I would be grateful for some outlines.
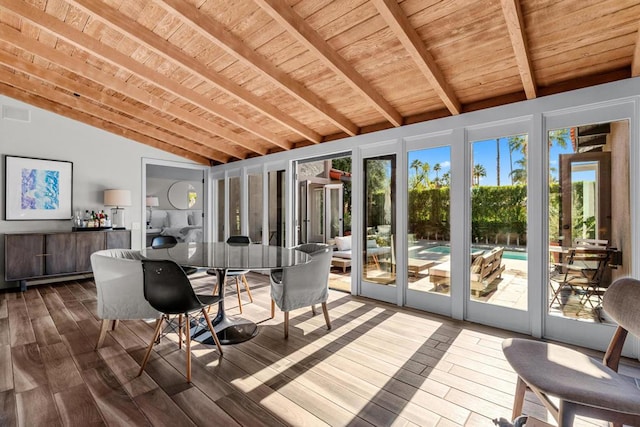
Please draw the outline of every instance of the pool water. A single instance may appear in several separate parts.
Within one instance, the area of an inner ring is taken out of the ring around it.
[[[527,260],[527,253],[523,252],[510,251],[506,250],[503,253],[503,258],[509,259],[520,260]],[[445,245],[437,246],[426,249],[424,251],[437,253],[442,254],[450,254],[450,247]],[[472,247],[472,251],[484,251],[487,249],[482,248]]]

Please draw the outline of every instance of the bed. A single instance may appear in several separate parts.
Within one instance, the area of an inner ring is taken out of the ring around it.
[[[155,209],[150,212],[149,228],[161,230],[158,234],[174,236],[180,242],[199,242],[203,241],[202,210],[169,210]]]

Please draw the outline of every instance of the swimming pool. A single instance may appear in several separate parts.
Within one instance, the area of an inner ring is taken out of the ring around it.
[[[520,252],[504,250],[503,254],[503,258],[509,259],[520,260],[527,260],[527,252]],[[441,254],[450,254],[450,246],[442,245],[441,246],[437,246],[425,249],[426,252],[431,252]],[[476,247],[472,247],[472,251],[484,251],[488,249]]]

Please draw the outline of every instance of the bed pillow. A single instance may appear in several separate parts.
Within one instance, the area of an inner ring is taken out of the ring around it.
[[[335,243],[338,250],[341,251],[351,250],[351,236],[345,236],[341,237],[336,235],[335,239]]]
[[[167,211],[168,221],[168,226],[174,228],[186,227],[189,226],[187,216],[188,218],[188,211],[175,210],[173,211]]]
[[[163,210],[151,210],[150,225],[149,223],[150,228],[156,229],[160,229],[166,226],[167,212]]]

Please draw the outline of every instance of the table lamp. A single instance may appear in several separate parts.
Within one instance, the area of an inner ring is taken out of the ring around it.
[[[159,206],[159,198],[155,196],[146,196],[146,200],[145,203],[148,208],[147,223],[147,228],[150,228],[150,223],[152,214],[152,210],[154,206],[155,207]]]
[[[126,224],[125,217],[125,211],[123,206],[131,206],[131,193],[129,190],[113,189],[104,190],[104,206],[115,206],[111,209],[112,215],[112,223],[113,229],[124,229]]]

